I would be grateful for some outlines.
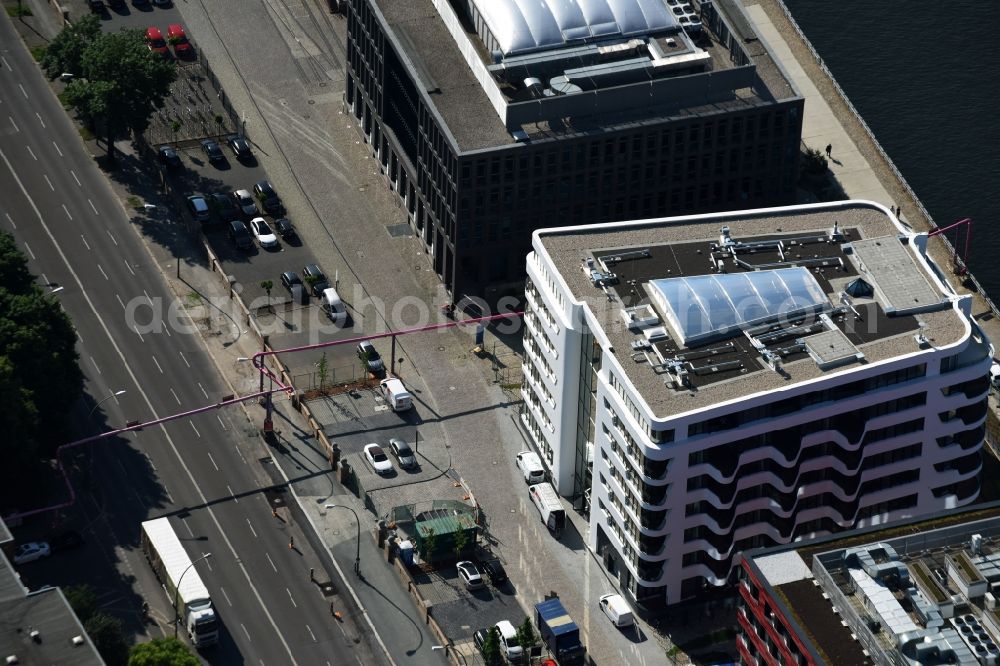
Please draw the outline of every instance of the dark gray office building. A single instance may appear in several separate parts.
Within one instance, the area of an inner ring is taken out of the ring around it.
[[[736,0],[534,0],[350,0],[346,4],[348,27],[346,105],[354,114],[388,184],[404,202],[412,224],[433,259],[434,268],[456,300],[468,294],[492,298],[524,286],[524,257],[531,249],[531,232],[538,228],[786,204],[794,202],[804,101],[756,35]]]

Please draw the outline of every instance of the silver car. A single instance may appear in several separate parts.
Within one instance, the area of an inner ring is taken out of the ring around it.
[[[389,448],[398,461],[401,468],[406,469],[410,469],[416,467],[417,463],[416,459],[412,450],[404,440],[397,438],[392,438],[389,442]]]

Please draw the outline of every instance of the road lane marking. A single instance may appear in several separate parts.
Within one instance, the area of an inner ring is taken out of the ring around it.
[[[76,284],[79,291],[105,335],[107,341],[118,357],[153,417],[159,419],[159,415],[127,359],[89,295],[82,281],[46,222],[44,217],[21,180],[4,151],[0,147],[0,156],[20,189],[22,194],[28,201],[39,222]],[[207,507],[206,511],[226,547],[232,555],[259,607],[266,617],[274,635],[288,655],[290,665],[299,666],[288,643],[269,610],[244,563],[240,561],[236,550],[192,473],[164,424],[160,424],[160,429],[178,463],[183,470],[201,502]],[[388,656],[388,652],[383,648],[383,652]],[[389,663],[394,663],[390,656]]]
[[[134,277],[136,274],[135,272],[132,268],[128,261],[123,259],[123,262],[126,267],[131,273]]]
[[[97,370],[99,374],[102,374],[100,368],[92,356],[90,356],[90,359],[92,363]]]
[[[216,471],[220,471],[220,470],[216,462],[210,452],[206,452],[213,466],[216,470]]]
[[[12,73],[13,69],[8,62],[5,57],[0,56],[0,60],[1,58],[4,64]]]
[[[308,631],[314,642],[318,642],[313,632],[308,624],[305,625]]]
[[[286,586],[286,592],[287,592],[291,602],[294,607],[297,608],[297,603],[296,603],[290,590]]]
[[[182,351],[178,351],[182,359],[188,368],[192,367],[191,366],[189,362],[187,360]]]
[[[133,323],[133,328],[135,332],[140,338],[141,342],[145,343],[144,342],[144,338],[141,333],[139,333],[137,326],[136,327]]]
[[[125,308],[126,309],[125,305],[121,298],[119,294],[116,293],[116,297],[120,304],[124,311]]]
[[[9,213],[5,213],[5,215],[8,221],[16,231],[17,227],[15,223],[11,217]]]
[[[142,454],[146,457],[149,464],[151,468],[155,471],[157,471],[157,468],[153,462],[151,458],[146,452]]]
[[[39,161],[37,157],[31,148],[30,145],[26,145],[25,147],[31,155],[35,161]]]
[[[13,116],[8,116],[10,121],[14,128],[16,132],[20,132],[19,128],[16,123],[12,117]]]
[[[172,337],[172,334],[170,333],[169,328],[166,323],[164,323],[162,329],[167,335],[168,337]]]
[[[238,499],[229,485],[227,483],[227,488],[229,491],[231,496],[234,501],[234,502],[238,503]]]
[[[216,414],[217,418],[220,423],[220,425],[224,431],[228,431],[228,429],[225,424],[222,420],[220,415]]]
[[[167,496],[168,500],[171,504],[176,504],[172,497],[171,493],[170,493],[168,488],[167,488],[164,484],[163,489]]]
[[[81,233],[81,239],[83,243],[88,250],[91,250],[91,248],[87,242],[85,237]]]
[[[170,391],[178,405],[181,405],[181,402],[174,389],[170,388]]]
[[[82,187],[82,185],[80,181],[75,173],[75,171],[71,169],[70,172],[76,182],[78,186]]]
[[[243,623],[241,623],[241,626],[248,640],[248,641],[252,642],[252,640],[249,633],[247,629]]]
[[[207,398],[209,397],[207,393],[204,388],[200,382],[198,382],[198,385],[204,396]]]
[[[189,421],[189,423],[194,431],[198,438],[202,438],[200,433],[196,427],[193,422]]]
[[[41,113],[36,112],[35,114],[44,129],[46,126],[40,114]]]
[[[65,204],[62,204],[64,211],[69,219],[69,220],[73,221],[73,218],[70,212]]]
[[[275,573],[279,572],[276,566],[271,558],[267,552],[265,552],[265,555],[268,561],[272,567]]]
[[[49,186],[52,191],[54,192],[55,190],[54,186],[48,177],[47,174],[43,174],[43,176],[45,180]]]
[[[209,561],[209,559],[205,559],[204,561],[207,567],[209,568],[210,572],[214,571]]]
[[[118,246],[118,242],[117,241],[114,237],[109,229],[106,229],[106,232],[108,236],[109,236],[116,246]]]
[[[88,198],[88,202],[90,205],[95,214],[99,215],[99,213],[91,199]]]
[[[246,519],[247,522],[250,529],[252,533],[255,538],[259,538],[251,523],[249,519]]]
[[[24,242],[24,245],[30,256],[31,256],[32,260],[35,260],[35,256],[27,242]]]
[[[189,533],[189,536],[193,538],[194,534],[187,522],[186,520],[182,520],[182,522]]]
[[[100,264],[97,264],[97,266],[100,271],[106,280],[109,280],[109,278]]]
[[[234,606],[233,605],[227,593],[224,588],[220,586],[220,589],[222,593],[230,607]]]
[[[162,369],[155,356],[151,357],[161,374],[164,374]]]
[[[60,157],[64,157],[64,155],[55,140],[53,140],[52,143],[55,148],[57,151]]]
[[[29,98],[28,94],[25,89],[21,83],[18,84],[18,85],[25,98],[27,99]]]

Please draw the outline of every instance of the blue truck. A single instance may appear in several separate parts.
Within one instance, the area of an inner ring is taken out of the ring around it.
[[[580,640],[580,632],[579,628],[566,611],[558,597],[552,597],[535,605],[536,615],[536,621],[542,641],[558,662],[560,666],[573,666],[584,662],[585,650]]]

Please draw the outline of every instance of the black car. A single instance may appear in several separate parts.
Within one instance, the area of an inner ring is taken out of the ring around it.
[[[482,655],[485,657],[484,646],[491,631],[495,631],[495,628],[481,628],[476,631],[473,636],[475,645]]]
[[[158,150],[158,161],[164,166],[171,169],[178,168],[182,165],[180,157],[174,148],[169,146],[161,146]]]
[[[309,298],[308,293],[300,278],[294,271],[287,271],[281,274],[280,279],[281,283],[289,292],[292,297],[293,302],[301,304],[307,304]]]
[[[97,13],[103,13],[105,8],[103,0],[88,0],[87,4],[92,12]]]
[[[311,285],[311,289],[313,294],[318,297],[322,295],[324,290],[328,289],[331,285],[322,271],[316,264],[308,264],[303,269],[303,278],[306,284]]]
[[[84,539],[78,532],[70,530],[51,537],[48,540],[49,545],[52,552],[75,549],[83,545]]]
[[[283,204],[271,184],[267,180],[263,180],[256,183],[253,187],[254,196],[260,201],[262,210],[269,215],[278,215],[284,212]]]
[[[238,249],[249,250],[254,247],[251,235],[245,223],[241,220],[232,220],[229,225],[229,235],[235,245]]]
[[[278,234],[284,239],[296,238],[296,232],[290,220],[286,218],[279,218],[274,221],[274,227]]]
[[[238,160],[247,160],[253,157],[249,142],[243,137],[238,135],[234,135],[227,138],[227,143]]]
[[[509,577],[502,564],[498,559],[489,559],[480,562],[480,567],[490,581],[493,586],[497,588],[503,588],[509,581]]]
[[[228,222],[241,219],[241,213],[234,203],[230,195],[226,193],[213,193],[208,199],[211,208],[218,218],[224,222]]]
[[[216,141],[210,139],[206,139],[201,142],[202,151],[204,152],[210,162],[219,162],[224,161],[225,157],[221,149]]]
[[[358,344],[357,351],[357,355],[363,364],[366,371],[381,377],[385,370],[384,362],[371,342],[366,340]]]

